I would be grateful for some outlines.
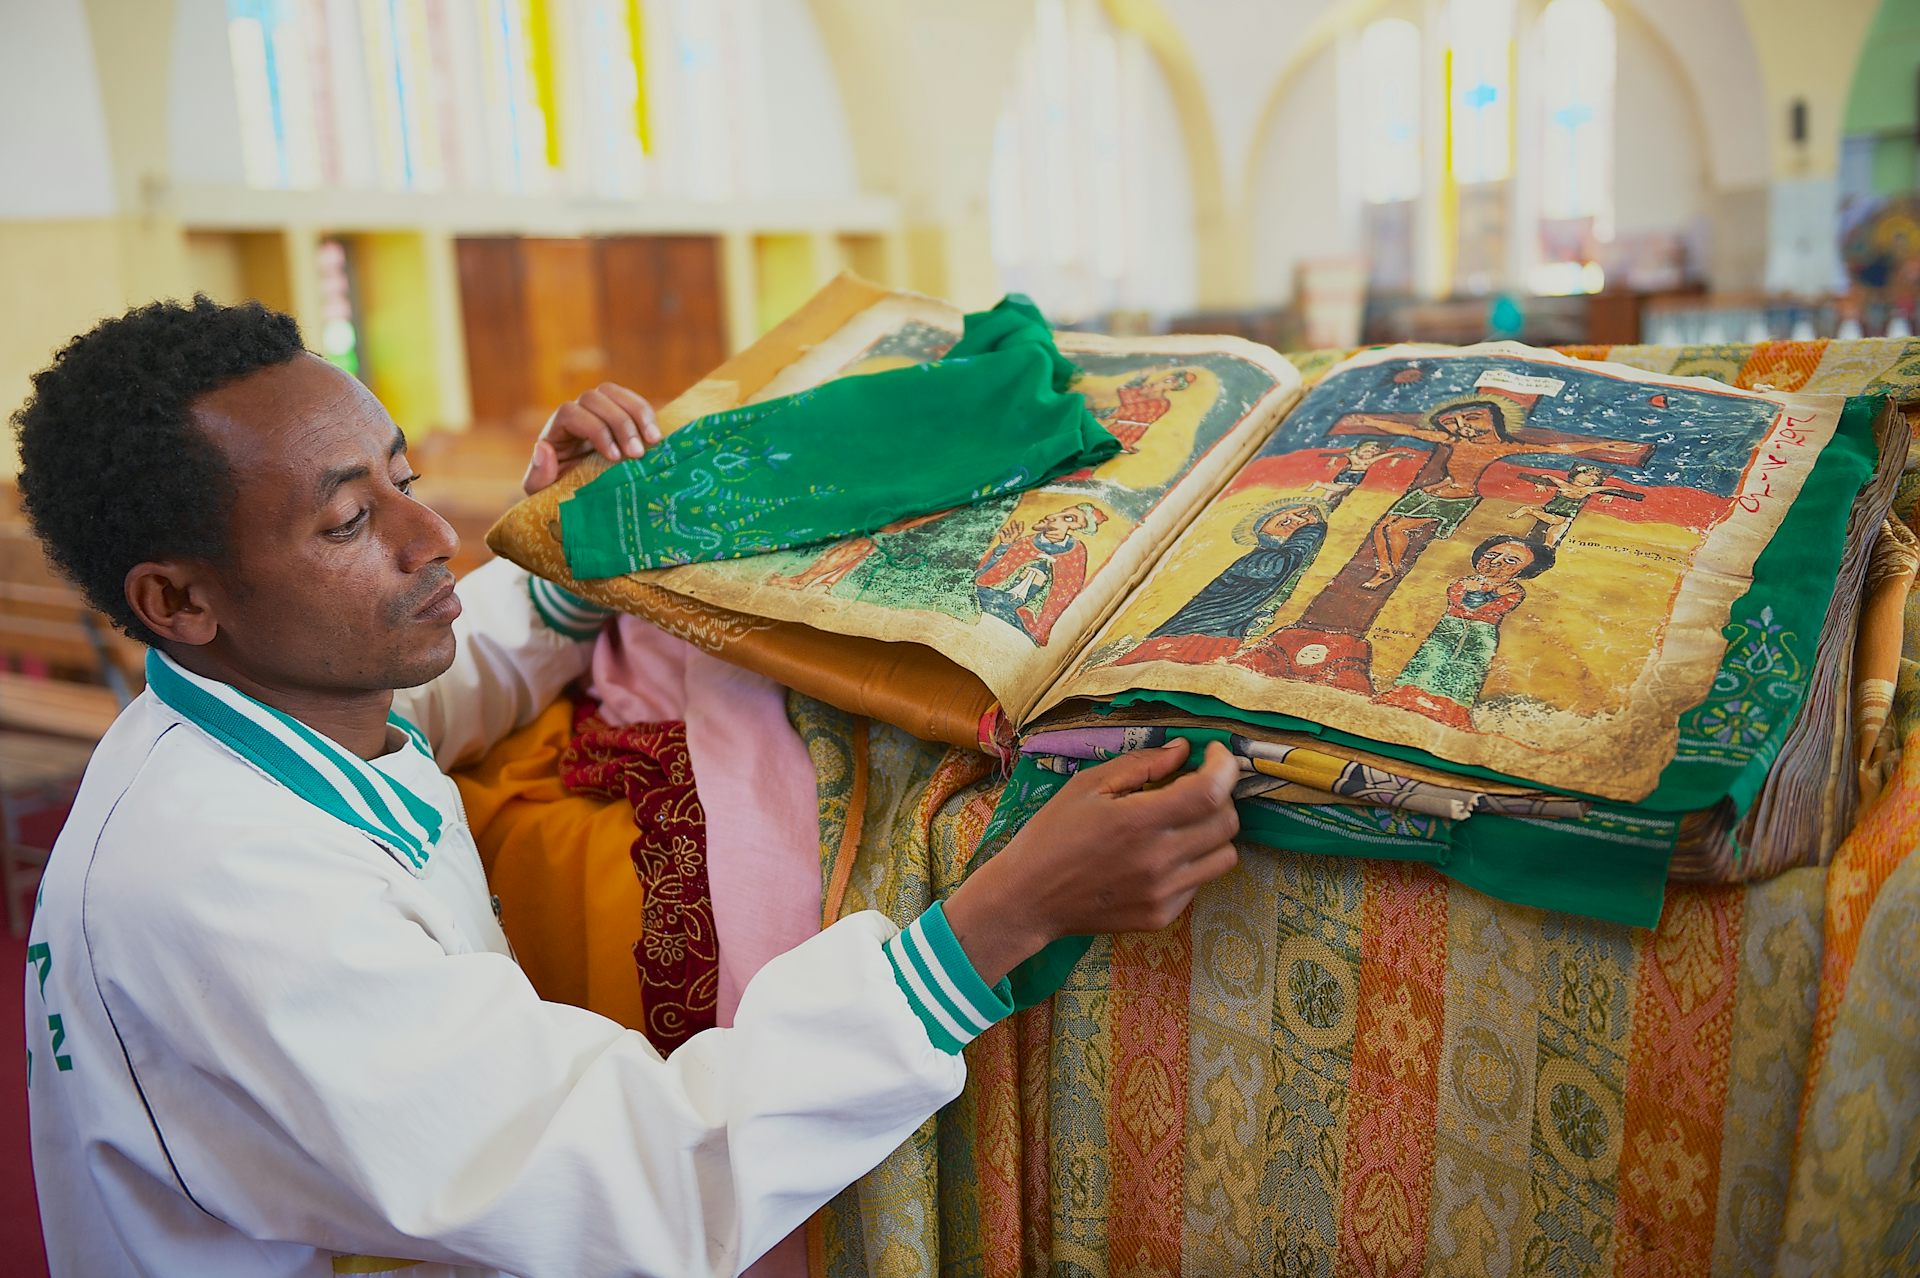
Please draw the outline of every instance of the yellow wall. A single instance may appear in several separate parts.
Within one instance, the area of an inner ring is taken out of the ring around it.
[[[121,263],[123,231],[114,218],[76,221],[8,222],[0,226],[0,296],[7,300],[0,308],[0,401],[9,417],[30,393],[30,377],[49,363],[54,352],[70,338],[92,327],[99,319],[123,310],[127,300]],[[18,463],[10,443],[0,452],[0,474],[13,475]]]
[[[1879,0],[1740,0],[1766,82],[1774,176],[1783,179],[1831,176],[1837,172],[1839,144],[1851,84],[1865,38],[1879,6]],[[1794,100],[1805,100],[1808,108],[1808,139],[1803,146],[1795,146],[1789,136],[1789,112]]]
[[[775,234],[756,237],[755,250],[759,283],[757,317],[759,330],[764,333],[797,309],[816,291],[821,273],[816,262],[815,237],[801,234]]]

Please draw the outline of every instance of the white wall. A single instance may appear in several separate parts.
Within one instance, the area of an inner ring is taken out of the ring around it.
[[[14,0],[0,7],[0,218],[24,220],[110,216],[115,210],[111,163],[92,45],[80,0]]]
[[[850,196],[860,190],[854,154],[841,97],[822,37],[805,0],[758,0],[761,8],[763,96],[767,112],[767,156],[766,195],[784,198],[826,198]]]
[[[1614,153],[1615,226],[1619,233],[1684,229],[1706,210],[1708,157],[1700,133],[1698,109],[1687,89],[1682,68],[1634,15],[1626,12],[1616,22],[1617,61],[1616,68]]]
[[[1323,25],[1333,16],[1357,12],[1370,7],[1356,0],[1161,0],[1159,5],[1180,30],[1194,56],[1202,81],[1219,145],[1228,203],[1237,202],[1248,159],[1264,141],[1256,136],[1267,101],[1280,74],[1303,46],[1324,36]]]
[[[1139,217],[1130,228],[1128,261],[1133,265],[1123,293],[1123,305],[1164,315],[1190,311],[1196,306],[1197,272],[1193,187],[1187,150],[1171,89],[1155,58],[1142,46],[1135,45],[1140,71],[1128,79],[1140,91],[1141,101],[1127,108],[1138,123],[1138,135],[1129,140],[1140,171],[1129,180]]]
[[[1254,170],[1250,233],[1253,262],[1252,306],[1270,306],[1291,300],[1294,290],[1294,268],[1301,259],[1343,255],[1357,251],[1361,232],[1357,210],[1342,196],[1340,132],[1334,127],[1340,99],[1339,55],[1336,46],[1324,47],[1289,82],[1258,152]]]

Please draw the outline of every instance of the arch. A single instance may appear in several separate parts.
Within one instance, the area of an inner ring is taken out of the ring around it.
[[[1681,6],[1658,0],[1608,0],[1618,19],[1627,13],[1661,45],[1684,77],[1695,119],[1706,142],[1713,185],[1722,190],[1763,186],[1769,173],[1766,97],[1757,53],[1747,35],[1745,15],[1738,0],[1694,0]],[[1340,0],[1328,8],[1292,49],[1268,89],[1241,166],[1241,224],[1252,225],[1255,183],[1267,136],[1274,126],[1293,79],[1343,32],[1363,26],[1388,0]]]
[[[1698,134],[1705,144],[1710,184],[1721,191],[1764,187],[1771,177],[1770,108],[1760,56],[1751,38],[1746,10],[1740,0],[1694,0],[1678,5],[1666,0],[1608,0],[1618,20],[1632,18],[1640,32],[1662,47],[1672,64],[1682,71]]]
[[[1190,46],[1158,0],[1103,0],[1103,7],[1116,27],[1139,36],[1154,56],[1174,102],[1189,167],[1189,180],[1192,188],[1197,301],[1203,308],[1231,298],[1244,263],[1228,220],[1223,170],[1216,133],[1202,78]]]
[[[1386,4],[1388,0],[1334,0],[1291,47],[1265,93],[1240,168],[1241,213],[1243,225],[1251,225],[1260,162],[1266,142],[1295,79],[1344,32],[1363,28]]]

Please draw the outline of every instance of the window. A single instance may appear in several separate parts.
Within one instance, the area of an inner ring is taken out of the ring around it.
[[[1099,0],[1038,0],[1034,28],[995,129],[989,181],[989,216],[993,255],[1006,288],[1027,293],[1057,322],[1077,322],[1117,310],[1168,311],[1190,306],[1193,270],[1191,188],[1172,103],[1151,52],[1137,34],[1116,28]]]
[[[1342,67],[1355,89],[1343,90],[1342,103],[1352,103],[1341,158],[1344,189],[1359,198],[1370,291],[1376,295],[1412,294],[1421,280],[1440,290],[1478,296],[1524,283],[1540,294],[1599,291],[1613,236],[1616,26],[1608,0],[1556,0],[1522,10],[1511,0],[1437,0],[1425,9],[1439,19],[1422,26],[1400,17],[1379,18],[1360,28]],[[1435,137],[1439,156],[1423,143]],[[1435,172],[1447,179],[1436,191]]]
[[[715,201],[755,193],[766,167],[761,67],[761,0],[226,0],[228,44],[241,125],[242,165],[249,185],[596,195],[617,199],[661,192]]]
[[[1056,320],[1080,318],[1114,306],[1124,266],[1127,210],[1119,106],[1120,53],[1115,31],[1095,4],[1085,0],[1039,0],[1034,29],[1011,99],[996,125],[990,184],[990,216],[995,256],[1009,290],[1028,292]]]
[[[1543,219],[1601,218],[1608,212],[1613,106],[1614,20],[1603,0],[1554,0],[1540,19],[1542,156],[1540,206]]]
[[[1605,284],[1600,260],[1602,243],[1611,239],[1615,35],[1613,18],[1603,0],[1556,0],[1543,13],[1534,34],[1538,79],[1532,106],[1538,152],[1538,251],[1529,282],[1537,293],[1549,294],[1596,292]]]
[[[1421,186],[1420,105],[1420,33],[1412,23],[1397,18],[1372,22],[1361,35],[1359,55],[1364,92],[1361,96],[1365,145],[1362,163],[1362,195],[1368,204],[1385,204],[1416,199]]]
[[[1450,166],[1455,182],[1464,185],[1501,181],[1509,175],[1511,165],[1512,109],[1512,0],[1452,0],[1449,9],[1449,105]]]

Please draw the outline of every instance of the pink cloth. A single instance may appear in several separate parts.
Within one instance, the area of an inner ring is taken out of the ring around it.
[[[726,663],[633,617],[621,617],[597,641],[591,665],[592,691],[607,722],[616,726],[646,721],[684,720],[697,791],[706,816],[709,878],[719,943],[717,1015],[720,1026],[730,1025],[744,986],[763,964],[820,931],[821,893],[816,779],[811,760],[785,713],[785,690],[771,680]]]
[[[744,987],[763,964],[820,931],[822,902],[816,778],[811,760],[785,713],[785,689],[767,678],[730,665],[638,619],[622,616],[596,641],[591,668],[592,690],[605,721],[616,726],[647,721],[684,720],[697,793],[705,813],[709,880],[719,944],[716,1023],[730,1025]],[[746,1271],[748,1278],[807,1278],[804,1229],[797,1229]]]

